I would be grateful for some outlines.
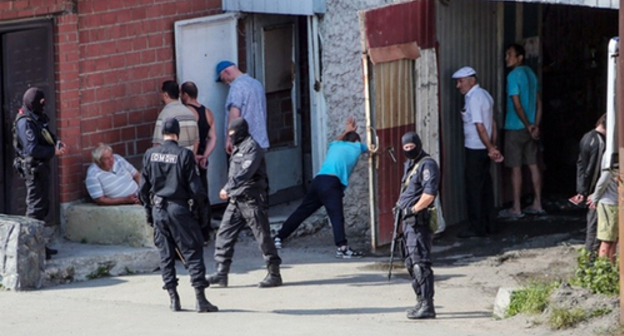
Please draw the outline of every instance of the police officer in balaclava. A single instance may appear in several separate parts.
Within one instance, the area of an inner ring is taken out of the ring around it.
[[[25,182],[26,190],[26,216],[44,221],[49,211],[50,172],[51,172],[50,162],[55,155],[61,155],[65,153],[65,147],[48,128],[49,117],[44,113],[45,101],[44,93],[40,88],[32,87],[27,90],[23,97],[23,104],[16,117],[13,129],[13,143],[16,154],[14,166]],[[46,260],[58,252],[56,250],[46,247]]]
[[[403,231],[403,252],[406,267],[412,278],[412,286],[416,294],[416,306],[407,311],[407,318],[412,319],[435,318],[436,315],[433,302],[434,292],[434,276],[431,266],[431,250],[433,234],[432,229],[429,224],[430,216],[429,208],[434,207],[434,201],[438,193],[439,185],[439,169],[436,161],[423,151],[420,137],[414,132],[408,132],[402,136],[403,152],[407,159],[404,165],[404,174],[401,182],[402,187],[397,206],[402,213]]]
[[[270,229],[268,219],[267,188],[268,190],[264,151],[249,134],[247,122],[242,118],[234,118],[228,126],[228,132],[233,148],[230,158],[228,181],[220,192],[220,198],[229,201],[216,236],[215,251],[215,260],[217,264],[217,272],[209,276],[209,282],[214,285],[219,285],[224,287],[228,286],[228,275],[234,252],[234,248],[239,232],[246,224],[251,228],[262,252],[268,272],[264,280],[258,284],[260,288],[282,286],[282,280],[279,267],[281,260],[270,234]]]

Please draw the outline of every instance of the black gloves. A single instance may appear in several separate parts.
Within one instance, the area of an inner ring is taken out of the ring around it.
[[[413,207],[410,207],[403,209],[402,212],[403,219],[406,219],[413,216],[417,215],[419,213],[413,211]]]

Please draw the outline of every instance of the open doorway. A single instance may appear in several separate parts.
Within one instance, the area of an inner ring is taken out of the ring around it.
[[[618,34],[618,11],[574,6],[547,5],[542,8],[543,25],[542,34],[542,46],[543,50],[542,65],[543,124],[544,174],[544,192],[548,194],[557,194],[574,195],[576,190],[576,164],[579,148],[579,142],[583,134],[593,129],[598,118],[606,112],[607,82],[607,52],[609,40]]]

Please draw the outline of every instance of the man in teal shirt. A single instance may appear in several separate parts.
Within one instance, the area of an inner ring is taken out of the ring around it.
[[[517,44],[507,47],[505,60],[507,67],[512,69],[507,78],[507,113],[504,127],[505,131],[505,160],[506,166],[512,168],[512,179],[513,205],[511,209],[504,209],[498,214],[502,217],[511,218],[523,218],[525,213],[538,215],[545,214],[541,201],[541,174],[537,165],[538,140],[540,135],[539,127],[541,120],[542,109],[538,88],[538,81],[536,75],[529,67],[524,65],[525,48]],[[531,173],[534,195],[533,203],[522,211],[520,202],[522,186],[522,164],[528,165]]]
[[[361,154],[369,150],[366,145],[360,143],[360,137],[356,132],[357,126],[353,118],[348,118],[345,124],[345,131],[331,143],[325,160],[320,170],[313,180],[310,191],[306,195],[300,206],[293,212],[282,226],[274,240],[276,247],[281,248],[282,240],[286,239],[307,218],[322,206],[326,208],[333,230],[335,243],[337,247],[336,258],[347,258],[360,257],[361,253],[351,250],[347,243],[344,227],[344,216],[342,199],[348,184],[349,177]],[[371,152],[376,151],[372,147]]]

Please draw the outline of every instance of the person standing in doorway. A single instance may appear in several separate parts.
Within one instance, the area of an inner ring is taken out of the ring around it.
[[[501,210],[499,216],[505,218],[523,218],[525,214],[536,215],[542,215],[547,214],[542,206],[541,194],[542,188],[541,173],[537,164],[538,142],[540,135],[540,124],[542,116],[542,107],[537,77],[530,67],[524,65],[525,49],[521,45],[513,44],[506,49],[505,61],[507,67],[512,69],[507,78],[507,111],[504,128],[505,132],[505,146],[506,166],[512,169],[512,181],[513,204],[512,208]],[[525,163],[529,167],[531,174],[534,196],[532,204],[524,209],[521,209],[522,175],[522,167]]]
[[[176,118],[180,124],[181,131],[178,140],[179,146],[187,148],[196,153],[199,145],[199,132],[197,124],[198,117],[195,111],[183,105],[179,99],[179,86],[175,81],[169,80],[162,83],[161,90],[161,101],[166,105],[158,116],[155,127],[152,142],[155,146],[163,143],[162,128],[164,121],[170,118]]]
[[[458,238],[482,237],[494,230],[494,204],[492,178],[490,172],[490,161],[502,162],[503,158],[496,146],[496,124],[493,118],[493,100],[490,94],[478,84],[476,72],[473,68],[463,67],[454,73],[452,77],[456,80],[456,87],[465,98],[465,105],[461,112],[462,119],[464,124],[465,171],[466,194],[469,226],[458,234]]]
[[[577,194],[570,199],[573,204],[579,205],[586,201],[588,196],[593,192],[599,177],[601,168],[603,155],[606,147],[605,139],[606,129],[606,114],[603,114],[597,122],[594,129],[586,133],[582,138],[579,145],[580,149],[577,164],[577,171],[576,188]],[[587,214],[587,226],[585,244],[585,249],[594,257],[600,247],[600,243],[597,238],[597,228],[598,222],[597,213],[595,207],[589,207]]]
[[[40,88],[32,87],[27,90],[23,97],[23,104],[16,117],[13,130],[13,143],[16,154],[14,166],[25,182],[26,190],[26,211],[25,216],[44,221],[48,214],[50,206],[49,202],[50,178],[51,169],[50,162],[54,157],[65,154],[66,150],[65,145],[56,138],[49,128],[49,117],[44,113],[45,105],[45,98],[44,93]],[[59,251],[46,246],[45,251],[46,259],[49,259]]]
[[[182,84],[180,88],[181,93],[180,97],[182,102],[187,106],[195,110],[197,114],[197,124],[199,132],[199,143],[196,155],[197,164],[199,168],[201,183],[209,196],[208,169],[208,159],[214,150],[217,144],[216,131],[214,124],[214,117],[213,112],[197,101],[198,93],[198,89],[195,83],[189,81]],[[208,195],[205,206],[210,210],[210,200]],[[210,228],[210,222],[202,224],[202,228]],[[212,216],[208,216],[208,222]]]
[[[223,82],[230,86],[225,107],[226,114],[225,123],[225,129],[227,129],[231,121],[239,117],[244,118],[249,126],[249,132],[251,136],[260,146],[265,152],[269,147],[269,142],[267,130],[267,113],[266,96],[265,91],[261,83],[247,74],[242,72],[235,64],[229,61],[222,61],[216,65],[217,82]],[[225,146],[227,154],[231,154],[233,144],[228,136]]]

